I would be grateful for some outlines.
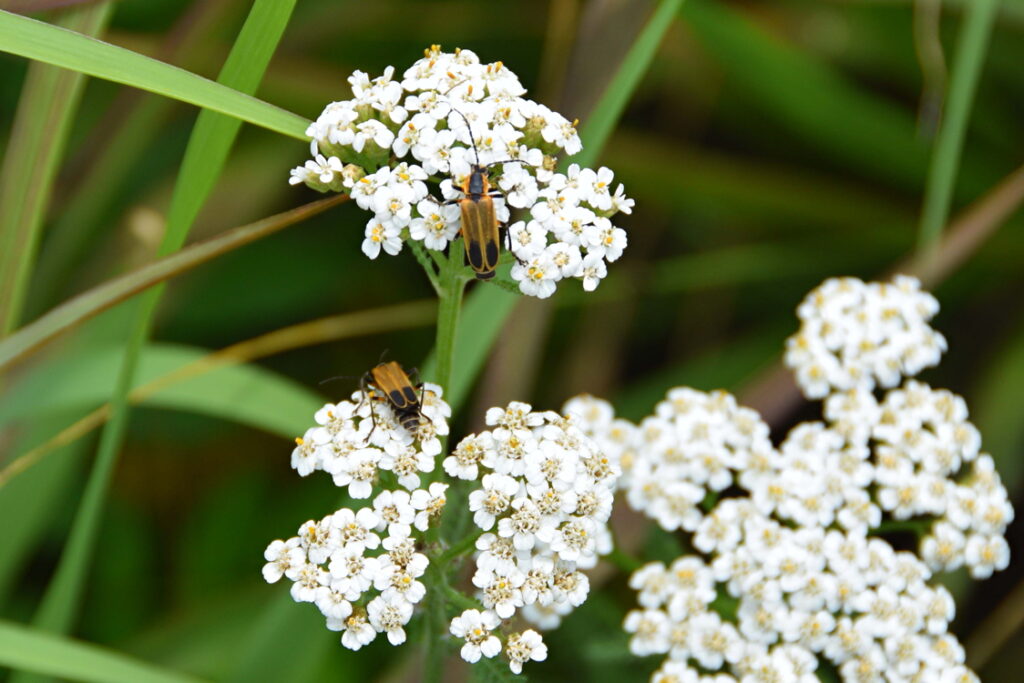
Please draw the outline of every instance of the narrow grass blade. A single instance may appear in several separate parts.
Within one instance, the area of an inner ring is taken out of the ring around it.
[[[944,115],[932,154],[925,192],[919,232],[918,249],[925,263],[936,255],[943,228],[949,215],[972,103],[983,65],[998,3],[994,0],[975,0],[965,10],[957,51],[952,67],[950,83]]]
[[[594,164],[608,140],[635,89],[648,69],[667,29],[675,19],[684,0],[662,0],[628,52],[615,75],[606,88],[599,103],[583,126],[580,133],[585,148],[571,160],[583,166],[590,166]]]
[[[0,293],[0,338],[16,327],[19,321],[53,185],[63,154],[71,123],[76,114],[85,82],[82,74],[38,63],[29,67],[0,175]],[[111,14],[114,3],[105,2],[69,10],[60,21],[63,26],[91,36],[104,30]]]
[[[131,51],[35,20],[0,10],[0,50],[100,78],[132,86],[189,103],[242,120],[297,139],[306,140],[305,130],[309,121],[297,115],[257,99],[225,80],[212,81],[178,68]],[[290,10],[293,4],[290,0],[281,0],[281,10]]]
[[[111,405],[111,418],[102,433],[97,457],[57,570],[34,620],[35,625],[51,630],[65,631],[71,627],[81,601],[82,592],[102,514],[104,501],[127,424],[128,394],[133,382],[139,354],[147,337],[162,287],[158,286],[148,291],[138,303]],[[163,256],[179,249],[221,169],[241,122],[204,110],[200,115],[189,142],[172,198],[165,235],[158,253]],[[284,30],[294,5],[294,0],[256,0],[222,70],[219,81],[230,88],[213,90],[222,95],[233,87],[250,92],[255,90]],[[50,42],[66,49],[77,46],[76,63],[104,64],[115,72],[119,67],[123,73],[137,69],[151,77],[153,72],[174,75],[165,65],[138,62],[138,56],[126,51],[98,54],[110,47],[72,34],[56,37],[45,24],[19,24],[21,35],[49,36]],[[0,15],[0,33],[10,26],[13,15]],[[274,108],[261,104],[256,110],[265,115]],[[203,90],[192,83],[184,89],[195,92]],[[118,54],[125,62],[111,62],[112,54]],[[295,124],[294,115],[287,115],[283,120]],[[246,102],[245,97],[225,100],[220,101]],[[264,120],[282,121],[268,115]]]
[[[125,187],[131,185],[138,168],[150,167],[148,157],[164,137],[161,130],[172,118],[178,101],[126,88],[110,104],[82,144],[92,148],[83,168],[64,196],[59,211],[55,211],[35,267],[24,314],[27,319],[34,319],[68,292],[67,274],[83,260],[109,225],[103,218],[114,213],[114,207],[125,200]],[[207,0],[202,3],[195,3],[172,25],[153,56],[163,61],[181,65],[197,63],[198,48],[215,40],[215,29],[224,22],[236,0]]]
[[[338,194],[244,226],[234,228],[206,241],[191,245],[171,255],[91,289],[58,306],[41,317],[0,342],[0,370],[54,338],[118,303],[153,286],[190,270],[217,257],[314,216],[346,200],[347,196]]]
[[[768,34],[750,21],[735,4],[694,0],[684,7],[682,15],[708,52],[720,63],[731,83],[764,114],[786,130],[794,140],[802,140],[826,152],[835,160],[874,176],[917,191],[926,166],[928,149],[917,140],[915,120],[910,111],[863,91],[834,70]]]
[[[50,634],[9,622],[0,621],[0,666],[66,678],[71,680],[101,683],[198,683],[198,679],[162,669],[119,653],[86,643]]]
[[[144,352],[138,376],[140,382],[129,394],[129,402],[196,412],[238,421],[258,429],[269,430],[287,438],[309,419],[308,404],[303,404],[303,423],[286,413],[273,414],[278,405],[290,403],[279,396],[261,396],[264,389],[256,385],[254,394],[237,389],[244,376],[221,375],[222,371],[237,365],[255,373],[259,367],[244,365],[260,358],[294,349],[357,336],[428,325],[433,320],[436,303],[430,299],[327,317],[277,330],[214,352],[188,358],[170,355],[166,365],[162,361],[162,355],[171,353],[151,344]],[[0,424],[50,414],[64,414],[83,410],[99,403],[103,405],[13,461],[0,471],[0,491],[9,482],[55,449],[71,443],[103,424],[110,417],[110,405],[104,402],[114,389],[113,380],[122,351],[119,347],[76,356],[68,362],[33,369],[6,398],[0,398]],[[236,406],[243,393],[249,405]],[[0,576],[4,565],[4,556],[0,552]],[[220,400],[225,389],[230,400]]]

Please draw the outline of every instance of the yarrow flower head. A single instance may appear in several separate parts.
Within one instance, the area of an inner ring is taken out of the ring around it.
[[[811,680],[820,660],[828,660],[844,680],[978,680],[964,665],[964,650],[947,629],[956,608],[947,590],[929,582],[934,573],[966,566],[977,579],[1008,566],[1010,551],[1003,535],[1014,513],[990,456],[982,452],[980,434],[968,421],[965,401],[953,393],[910,380],[879,397],[873,392],[936,362],[945,342],[925,324],[938,306],[907,277],[887,286],[847,280],[826,283],[803,303],[800,349],[832,349],[851,384],[830,380],[805,393],[825,395],[824,420],[796,425],[777,448],[770,442],[766,423],[727,394],[675,388],[639,426],[615,417],[611,405],[591,397],[574,398],[564,409],[578,416],[578,426],[621,464],[627,502],[668,529],[689,531],[695,552],[668,565],[649,564],[632,575],[640,606],[624,622],[636,655],[666,654],[669,658],[651,680],[699,680],[696,667],[741,681]],[[886,518],[911,522],[922,531],[918,554],[896,550],[879,534]],[[723,593],[738,601],[734,616],[722,616],[710,606]],[[908,335],[934,352],[926,362],[905,347]],[[862,342],[837,345],[831,337],[839,327],[845,335]],[[810,317],[807,308],[824,311]],[[895,368],[895,377],[879,370]],[[839,304],[831,296],[844,292]]]
[[[788,340],[785,361],[795,372],[798,383],[808,398],[821,398],[837,390],[863,388],[869,391],[876,386],[887,388],[898,385],[903,377],[915,375],[923,369],[937,364],[946,347],[946,339],[927,324],[938,310],[938,303],[934,297],[920,289],[920,281],[910,276],[896,276],[891,283],[867,283],[852,277],[830,279],[808,294],[797,310],[801,323],[800,331]]]
[[[590,580],[579,570],[595,566],[599,554],[611,552],[611,537],[607,527],[618,470],[576,426],[573,419],[553,412],[534,412],[529,404],[513,402],[505,408],[493,408],[486,414],[490,430],[467,437],[444,462],[444,468],[452,477],[480,481],[481,488],[470,493],[468,504],[475,524],[483,533],[477,540],[477,568],[472,578],[482,604],[499,619],[509,619],[519,612],[523,618],[543,628],[557,627],[561,617],[586,600]],[[518,655],[519,649],[509,649],[511,663],[527,661]],[[519,648],[533,641],[524,632]]]
[[[366,226],[363,252],[372,259],[382,252],[397,255],[408,241],[420,243],[429,250],[444,250],[462,229],[459,202],[474,165],[485,168],[497,219],[506,225],[513,210],[522,214],[506,228],[515,262],[510,273],[523,293],[541,298],[549,297],[563,278],[578,278],[587,292],[595,289],[608,270],[606,264],[618,259],[627,243],[625,231],[611,222],[616,213],[631,213],[633,203],[608,167],[595,170],[571,164],[564,173],[556,171],[559,155],[573,156],[583,148],[574,122],[527,97],[517,75],[500,62],[485,64],[469,49],[446,53],[434,45],[399,77],[391,66],[377,79],[357,70],[349,79],[354,97],[329,104],[308,129],[312,159],[291,171],[290,184],[304,184],[318,191],[348,192],[359,207],[373,214]]]
[[[435,459],[441,452],[440,437],[448,434],[447,420],[452,410],[442,398],[442,389],[435,384],[425,383],[422,392],[419,425],[412,434],[405,428],[388,403],[371,391],[358,390],[349,399],[326,405],[314,414],[316,425],[296,440],[296,446],[292,453],[292,466],[303,477],[319,469],[331,475],[337,486],[347,487],[349,495],[357,500],[369,498],[381,471],[393,472],[399,485],[411,491],[421,486],[421,473],[431,473],[435,467]]]
[[[429,563],[428,558],[417,550],[421,541],[414,535],[412,521],[416,516],[415,498],[444,502],[445,484],[434,483],[427,489],[419,489],[410,494],[403,490],[381,492],[371,506],[358,509],[343,508],[320,520],[303,523],[295,537],[273,541],[265,551],[264,579],[272,583],[284,577],[292,581],[291,594],[296,601],[314,603],[325,617],[328,629],[342,632],[341,642],[346,648],[357,650],[373,641],[378,634],[385,634],[392,645],[402,644],[406,638],[405,626],[412,617],[416,606],[427,591],[421,580]]]

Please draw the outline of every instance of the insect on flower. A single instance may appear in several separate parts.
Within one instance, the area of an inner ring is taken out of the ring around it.
[[[399,422],[411,435],[415,435],[421,423],[424,387],[422,383],[414,386],[409,377],[400,364],[394,361],[380,363],[363,375],[361,384],[364,394],[368,399],[389,402]],[[376,426],[376,419],[371,405],[371,416],[374,421],[371,435]]]
[[[463,112],[453,109],[464,120],[468,129],[474,153],[475,162],[459,188],[464,197],[447,200],[444,205],[458,204],[461,212],[461,231],[465,248],[466,258],[477,279],[486,280],[494,277],[500,254],[501,228],[495,210],[493,199],[497,197],[504,199],[504,194],[499,190],[493,188],[489,179],[489,169],[496,165],[511,163],[529,164],[525,161],[512,159],[494,162],[485,165],[481,163],[470,123]],[[507,241],[509,236],[506,230],[505,235]]]

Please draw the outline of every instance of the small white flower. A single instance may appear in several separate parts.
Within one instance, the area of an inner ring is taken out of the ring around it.
[[[1000,571],[1008,567],[1010,556],[1009,547],[1004,537],[1000,536],[987,537],[976,533],[968,538],[965,550],[965,562],[970,568],[972,577],[978,579],[988,578],[995,571]]]
[[[412,492],[410,500],[411,505],[416,511],[414,526],[421,531],[426,531],[432,520],[439,516],[446,503],[445,493],[449,485],[439,482],[430,483],[428,490],[419,489]]]
[[[379,536],[373,532],[380,522],[379,518],[370,508],[362,508],[357,513],[348,508],[343,508],[332,515],[332,526],[339,531],[342,547],[357,552],[361,552],[365,549],[376,549],[380,542]]]
[[[512,477],[505,475],[492,473],[485,475],[482,480],[483,489],[472,492],[469,497],[469,508],[474,514],[474,523],[483,530],[488,530],[493,527],[496,517],[506,511],[509,507],[513,498],[519,490],[520,484]]]
[[[369,622],[377,632],[386,633],[391,644],[396,646],[405,642],[406,638],[404,627],[412,617],[413,605],[401,599],[388,600],[379,595],[367,604],[367,618]]]
[[[372,259],[376,259],[382,249],[390,255],[396,255],[401,251],[402,243],[400,236],[400,226],[383,222],[376,216],[367,223],[364,241],[362,247],[363,252]]]
[[[496,614],[490,611],[481,612],[477,610],[467,609],[459,616],[452,619],[450,626],[450,631],[455,637],[464,639],[466,642],[461,649],[460,654],[465,661],[472,663],[478,662],[481,656],[492,658],[501,651],[501,641],[491,632],[499,626],[500,620]]]
[[[410,495],[407,491],[384,491],[375,498],[373,502],[374,510],[379,519],[378,530],[382,530],[386,526],[389,534],[393,536],[408,536],[411,532],[411,526],[415,518],[416,513],[410,502]]]
[[[607,275],[607,268],[603,256],[596,253],[589,253],[580,262],[572,276],[583,280],[583,286],[586,291],[593,291],[599,285],[601,280]]]
[[[275,540],[267,548],[263,554],[267,562],[262,571],[264,578],[268,583],[276,583],[282,576],[286,576],[290,579],[294,580],[296,573],[306,562],[306,555],[300,547],[298,538],[292,538],[287,541]]]
[[[366,614],[361,611],[356,611],[344,620],[341,642],[343,646],[351,650],[358,650],[371,642],[375,639],[377,632],[367,621]]]
[[[329,571],[332,577],[331,588],[341,594],[348,600],[353,601],[358,600],[363,593],[368,590],[373,583],[373,579],[379,570],[379,562],[376,558],[364,556],[363,551],[354,547],[338,550],[332,555],[329,565]]]
[[[531,660],[536,661],[544,661],[547,656],[547,647],[544,643],[539,633],[531,629],[523,632],[510,634],[506,643],[505,652],[508,657],[511,671],[516,674],[521,674],[523,664]]]
[[[507,574],[498,574],[491,571],[478,570],[473,577],[473,584],[481,589],[481,600],[485,607],[492,610],[503,619],[509,618],[514,614],[516,609],[524,605],[522,592],[520,588],[524,582],[526,577],[523,573],[517,570],[513,570]]]
[[[520,289],[523,293],[540,298],[547,298],[555,292],[556,283],[560,276],[559,270],[550,254],[541,251],[541,253],[528,257],[525,263],[513,265],[511,272],[512,278],[520,283]]]

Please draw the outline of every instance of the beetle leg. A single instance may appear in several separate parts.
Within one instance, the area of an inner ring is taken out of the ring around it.
[[[510,253],[519,265],[525,265],[525,262],[519,258],[512,248],[512,240],[510,231],[507,225],[504,225],[499,228],[504,234],[504,239],[507,252]]]

